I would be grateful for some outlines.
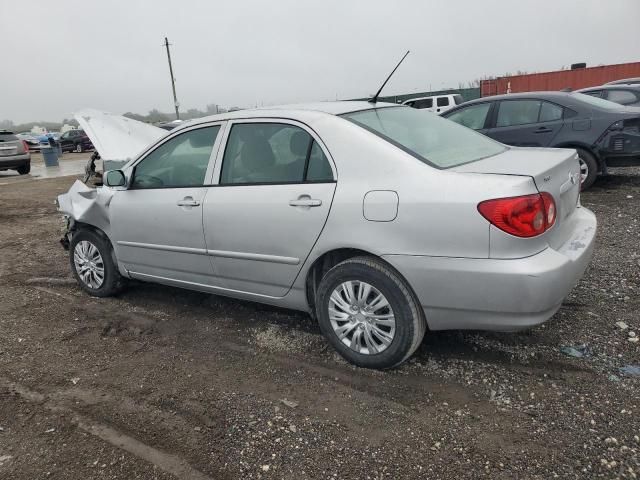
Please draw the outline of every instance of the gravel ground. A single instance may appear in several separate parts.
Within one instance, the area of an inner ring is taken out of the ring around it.
[[[57,243],[62,225],[53,205],[53,196],[69,188],[73,178],[35,180],[7,178],[0,188],[0,478],[23,480],[39,478],[202,479],[272,478],[285,479],[481,478],[502,479],[595,478],[637,478],[640,474],[640,377],[620,368],[640,364],[640,297],[640,169],[615,170],[582,196],[582,202],[597,214],[600,225],[594,259],[588,271],[557,314],[543,326],[523,333],[446,332],[429,334],[413,359],[401,368],[385,373],[354,368],[338,358],[323,340],[316,325],[305,315],[226,298],[137,282],[115,299],[91,299],[70,280],[68,257]]]

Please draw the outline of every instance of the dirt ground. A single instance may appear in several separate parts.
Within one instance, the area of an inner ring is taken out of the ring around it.
[[[337,357],[319,334],[319,328],[305,315],[221,297],[136,282],[117,298],[97,299],[86,296],[71,279],[67,255],[57,243],[63,226],[52,200],[70,187],[73,177],[49,179],[6,178],[0,189],[0,479],[235,479],[254,478],[303,479],[463,479],[637,478],[640,474],[640,377],[619,368],[640,363],[640,314],[640,168],[614,171],[581,197],[584,205],[596,212],[600,224],[595,255],[586,275],[551,321],[526,333],[431,332],[410,362],[391,372],[375,372],[352,367]],[[572,357],[560,349],[574,346],[586,356]]]

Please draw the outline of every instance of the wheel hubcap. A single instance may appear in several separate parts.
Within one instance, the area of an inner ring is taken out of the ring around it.
[[[74,251],[74,264],[79,277],[87,287],[94,289],[100,288],[104,281],[104,265],[102,257],[97,247],[89,241],[83,240],[76,245]]]
[[[579,158],[580,174],[580,179],[582,184],[586,179],[587,178],[589,173],[589,169],[587,163],[581,158]]]
[[[329,319],[334,332],[342,343],[358,353],[369,355],[380,353],[387,349],[391,344],[395,335],[396,323],[393,311],[386,297],[377,289],[368,283],[359,281],[347,281],[337,286],[331,294],[329,302]]]

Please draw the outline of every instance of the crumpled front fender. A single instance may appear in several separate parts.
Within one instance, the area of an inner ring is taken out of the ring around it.
[[[66,216],[72,221],[72,225],[78,222],[91,225],[101,230],[108,236],[110,236],[110,217],[109,206],[115,192],[112,190],[104,187],[92,188],[77,180],[67,193],[59,195],[57,198],[58,210]]]

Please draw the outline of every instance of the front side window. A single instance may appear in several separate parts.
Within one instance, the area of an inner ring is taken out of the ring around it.
[[[622,105],[626,105],[634,103],[639,100],[634,93],[630,91],[626,90],[609,90],[607,93],[607,98],[608,100]]]
[[[540,100],[509,100],[500,102],[498,114],[496,123],[496,127],[504,127],[531,124],[538,122],[538,117],[541,104]]]
[[[222,165],[220,184],[256,184],[301,183],[305,181],[332,181],[332,174],[326,174],[331,171],[326,157],[309,133],[297,126],[274,123],[247,123],[233,125],[227,142]]]
[[[166,188],[195,187],[203,185],[212,150],[220,128],[219,126],[212,126],[188,131],[174,137],[158,147],[144,158],[135,168],[131,187],[136,189],[155,188]]]
[[[446,118],[471,129],[478,130],[484,128],[486,118],[490,108],[491,103],[482,103],[480,104],[472,105],[468,107],[461,109],[446,117]]]
[[[377,135],[423,162],[438,168],[449,168],[482,159],[505,151],[507,147],[483,135],[436,115],[426,115],[411,108],[399,107],[387,107],[354,112],[341,115],[346,119]]]
[[[418,109],[432,108],[433,104],[433,99],[431,98],[427,98],[429,99],[416,100],[413,106]]]
[[[449,104],[449,98],[447,97],[438,97],[437,100],[437,106],[439,107],[448,106]]]

